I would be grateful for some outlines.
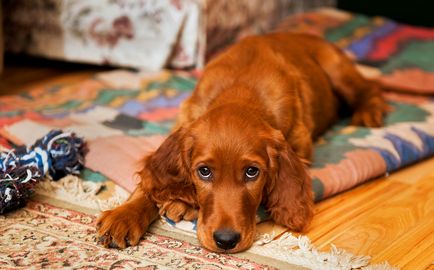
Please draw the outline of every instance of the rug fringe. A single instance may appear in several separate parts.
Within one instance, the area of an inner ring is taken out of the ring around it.
[[[61,200],[92,209],[103,211],[111,209],[119,205],[126,200],[126,197],[121,195],[116,191],[114,195],[107,199],[100,199],[95,196],[103,189],[105,185],[101,183],[97,183],[89,181],[85,181],[76,176],[68,175],[57,181],[52,181],[46,180],[37,185],[35,192],[42,195],[53,198],[60,198]]]
[[[394,270],[399,269],[389,265],[387,262],[377,265],[369,265],[371,256],[356,255],[332,245],[330,251],[326,252],[319,251],[316,247],[313,246],[309,238],[301,235],[297,237],[288,232],[281,235],[278,239],[274,239],[274,235],[264,234],[258,237],[253,247],[248,251],[261,255],[274,258],[280,260],[293,264],[300,265],[308,268],[321,270],[326,269],[350,269],[373,270]]]

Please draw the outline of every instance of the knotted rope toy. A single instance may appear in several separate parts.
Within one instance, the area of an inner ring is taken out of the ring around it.
[[[29,147],[22,146],[5,152],[0,152],[0,214],[22,207],[32,194],[37,183],[47,177],[55,181],[58,180],[68,174],[78,174],[83,167],[86,150],[86,146],[84,140],[78,137],[72,132],[64,132],[60,130],[52,130],[45,136],[37,141],[33,146]]]

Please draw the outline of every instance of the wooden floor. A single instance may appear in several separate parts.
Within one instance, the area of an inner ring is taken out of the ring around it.
[[[434,158],[428,160],[392,174],[388,177],[376,180],[320,203],[316,207],[316,214],[311,229],[307,234],[318,247],[324,247],[333,244],[350,252],[372,256],[372,261],[378,263],[386,260],[391,264],[406,269],[427,269],[434,260]]]
[[[386,261],[403,269],[434,269],[434,203],[434,158],[428,160],[394,173],[388,177],[375,180],[327,200],[316,204],[316,214],[312,225],[307,234],[316,246],[325,250],[332,244],[358,255],[370,255],[374,264]],[[109,69],[90,66],[62,64],[58,62],[42,61],[36,59],[30,63],[25,60],[6,63],[5,73],[0,76],[0,94],[10,94],[25,91],[37,86],[62,82],[75,82],[91,76],[94,72]],[[277,226],[273,226],[277,234],[285,230]]]
[[[15,55],[6,55],[5,60],[5,68],[0,75],[0,95],[4,95],[15,94],[27,91],[40,86],[58,84],[78,82],[92,76],[95,72],[107,70],[111,68],[83,64],[67,63],[60,61],[42,59],[34,57],[30,57]]]

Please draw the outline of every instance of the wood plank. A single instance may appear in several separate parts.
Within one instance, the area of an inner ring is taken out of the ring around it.
[[[373,260],[375,262],[387,261],[391,264],[401,268],[402,269],[425,269],[433,262],[434,242],[434,220],[431,216],[419,221],[417,225],[410,229],[401,236],[396,239],[388,246],[376,255]]]
[[[434,270],[434,261],[426,268],[424,269],[428,270]]]
[[[310,229],[307,234],[311,239],[313,241],[323,242],[321,239],[327,238],[350,221],[370,211],[371,211],[384,201],[384,197],[392,197],[405,191],[408,187],[406,184],[389,182],[381,179],[376,182],[369,183],[339,196],[337,196],[342,198],[332,198],[323,204],[333,205],[331,208],[327,207],[324,210],[321,202],[317,205],[318,210],[314,218]],[[382,193],[382,197],[378,195]]]
[[[434,176],[434,158],[432,158],[415,164],[411,166],[404,169],[398,171],[390,175],[387,179],[390,180],[396,180],[403,183],[412,184],[416,183],[419,180],[424,177],[429,176]]]
[[[27,56],[19,56],[10,54],[6,54],[5,69],[3,73],[0,77],[0,95],[5,95],[16,94],[34,89],[43,86],[47,86],[59,84],[64,84],[77,83],[86,79],[92,76],[97,72],[110,70],[114,69],[106,66],[97,66],[74,63],[70,63]]]
[[[411,188],[413,192],[406,198],[407,202],[402,205],[401,212],[412,207],[411,215],[416,218],[413,225],[407,229],[403,227],[401,236],[397,237],[386,247],[375,255],[375,261],[379,261],[386,260],[393,264],[404,269],[424,269],[430,265],[434,259],[434,184],[434,176],[429,174]]]
[[[49,85],[64,84],[68,84],[77,82],[82,81],[93,76],[95,72],[87,71],[77,72],[73,74],[64,74],[63,72],[44,69],[37,72],[29,71],[28,72],[24,71],[20,72],[21,76],[17,77],[13,76],[8,78],[9,74],[11,73],[10,69],[6,69],[3,75],[6,79],[0,81],[0,95],[5,95],[16,94],[29,91],[36,88],[43,86]]]
[[[281,235],[287,231],[287,228],[283,226],[277,224],[270,220],[271,221],[266,221],[261,223],[257,225],[257,233],[262,234],[267,234],[274,235],[275,239],[276,238]]]
[[[382,192],[377,195],[383,202],[377,202],[376,206],[358,216],[354,216],[350,219],[340,224],[321,238],[315,240],[314,243],[322,247],[332,244],[356,254],[372,255],[375,262],[377,259],[377,255],[387,248],[396,245],[405,253],[405,248],[403,248],[397,239],[404,238],[407,242],[412,241],[411,246],[421,245],[423,247],[432,244],[431,238],[425,238],[430,235],[434,230],[433,226],[429,226],[434,216],[434,191],[433,178],[429,177],[425,177],[416,184],[391,197],[386,197]],[[412,257],[406,258],[398,254],[393,261],[396,263],[405,261]],[[422,254],[424,249],[420,250],[413,249],[408,256],[413,256],[413,251],[416,254]],[[410,232],[413,237],[406,238],[406,234]],[[403,184],[396,181],[393,184],[401,185]],[[430,259],[434,259],[434,253]],[[425,225],[425,221],[429,223]]]

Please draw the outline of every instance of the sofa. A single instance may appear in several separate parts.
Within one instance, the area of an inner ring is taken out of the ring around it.
[[[180,68],[201,67],[208,58],[242,36],[254,33],[261,33],[271,28],[282,18],[290,13],[319,6],[332,6],[335,0],[309,0],[305,1],[289,0],[241,0],[237,1],[225,0],[95,0],[91,1],[77,0],[4,0],[5,47],[7,51],[18,53],[22,52],[39,56],[70,61],[98,64],[108,64],[117,66],[156,70],[166,67]]]

